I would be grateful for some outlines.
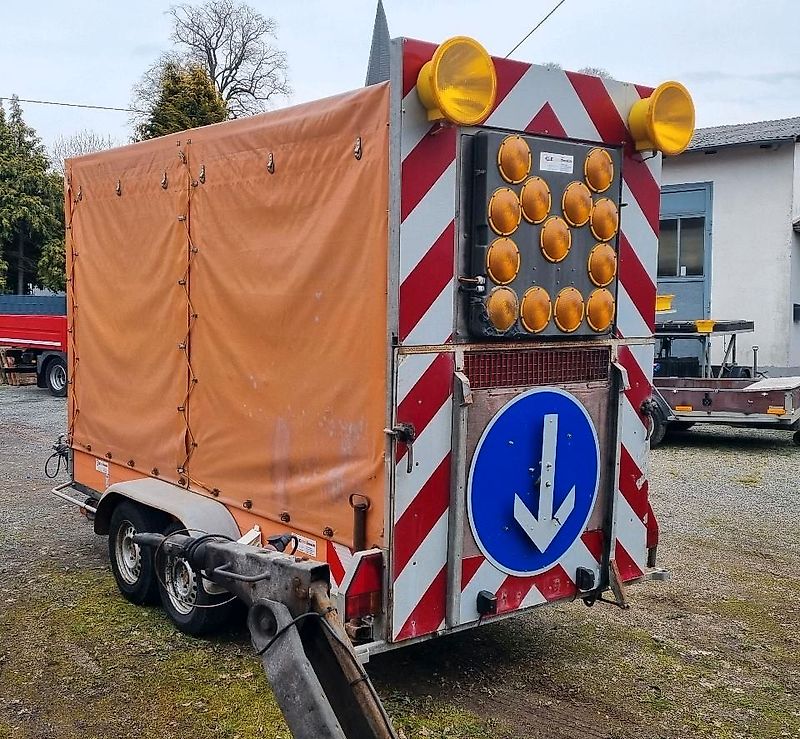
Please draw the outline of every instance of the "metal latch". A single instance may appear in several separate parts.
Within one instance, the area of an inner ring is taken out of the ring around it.
[[[612,364],[618,372],[620,376],[621,381],[622,389],[626,391],[631,389],[631,386],[627,369],[618,361],[613,361]]]
[[[465,406],[473,404],[473,396],[469,379],[463,371],[456,371],[454,374],[461,391],[461,405]]]
[[[384,429],[384,432],[395,438],[395,442],[401,442],[405,444],[407,448],[407,474],[413,472],[413,444],[416,437],[416,433],[413,425],[406,423],[398,423],[392,428]]]

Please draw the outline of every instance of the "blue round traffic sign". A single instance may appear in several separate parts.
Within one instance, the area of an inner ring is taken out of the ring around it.
[[[557,388],[535,388],[518,395],[499,410],[486,427],[475,449],[468,479],[467,501],[469,521],[476,541],[483,554],[499,569],[510,574],[525,576],[545,571],[558,561],[585,529],[596,500],[600,474],[600,455],[596,430],[586,409],[572,394]]]

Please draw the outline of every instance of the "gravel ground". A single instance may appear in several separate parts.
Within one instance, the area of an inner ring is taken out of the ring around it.
[[[800,504],[795,469],[800,454],[786,433],[706,427],[673,437],[651,455],[651,496],[661,524],[660,564],[672,571],[671,581],[630,588],[631,610],[575,604],[537,610],[532,614],[373,658],[369,669],[402,737],[501,737],[533,739],[718,737],[722,739],[800,737]],[[119,597],[107,568],[106,543],[69,507],[46,493],[51,483],[41,474],[50,445],[63,430],[66,403],[36,388],[0,388],[0,739],[66,739],[92,737],[289,738],[242,628],[212,641],[193,640],[177,633],[159,610],[132,607]]]

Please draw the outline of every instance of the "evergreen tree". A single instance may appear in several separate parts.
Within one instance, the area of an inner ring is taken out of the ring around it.
[[[20,105],[16,97],[11,100],[8,113],[0,104],[0,292],[27,293],[31,284],[57,290],[64,287],[63,260],[63,180],[49,170],[49,162],[43,146],[35,131],[24,122]],[[45,274],[40,276],[39,267],[45,267]],[[43,250],[48,254],[42,263]]]
[[[226,104],[217,91],[212,80],[202,66],[195,64],[186,65],[173,61],[165,65],[161,74],[158,94],[153,106],[144,122],[137,126],[136,133],[138,139],[148,139],[227,120],[229,116]]]

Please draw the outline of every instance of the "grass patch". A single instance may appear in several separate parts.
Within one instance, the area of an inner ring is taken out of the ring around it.
[[[24,710],[20,716],[8,716],[20,737],[38,737],[37,726],[57,727],[59,739],[99,739],[111,736],[135,736],[141,739],[223,739],[292,739],[258,660],[252,652],[243,623],[231,633],[213,640],[194,639],[177,632],[160,609],[136,607],[121,598],[110,575],[104,571],[57,573],[26,587],[26,594],[0,611],[0,717],[13,696]],[[457,704],[394,690],[389,703],[394,722],[409,738],[423,736],[469,739],[487,736],[492,724]],[[0,719],[0,739],[11,735]]]

